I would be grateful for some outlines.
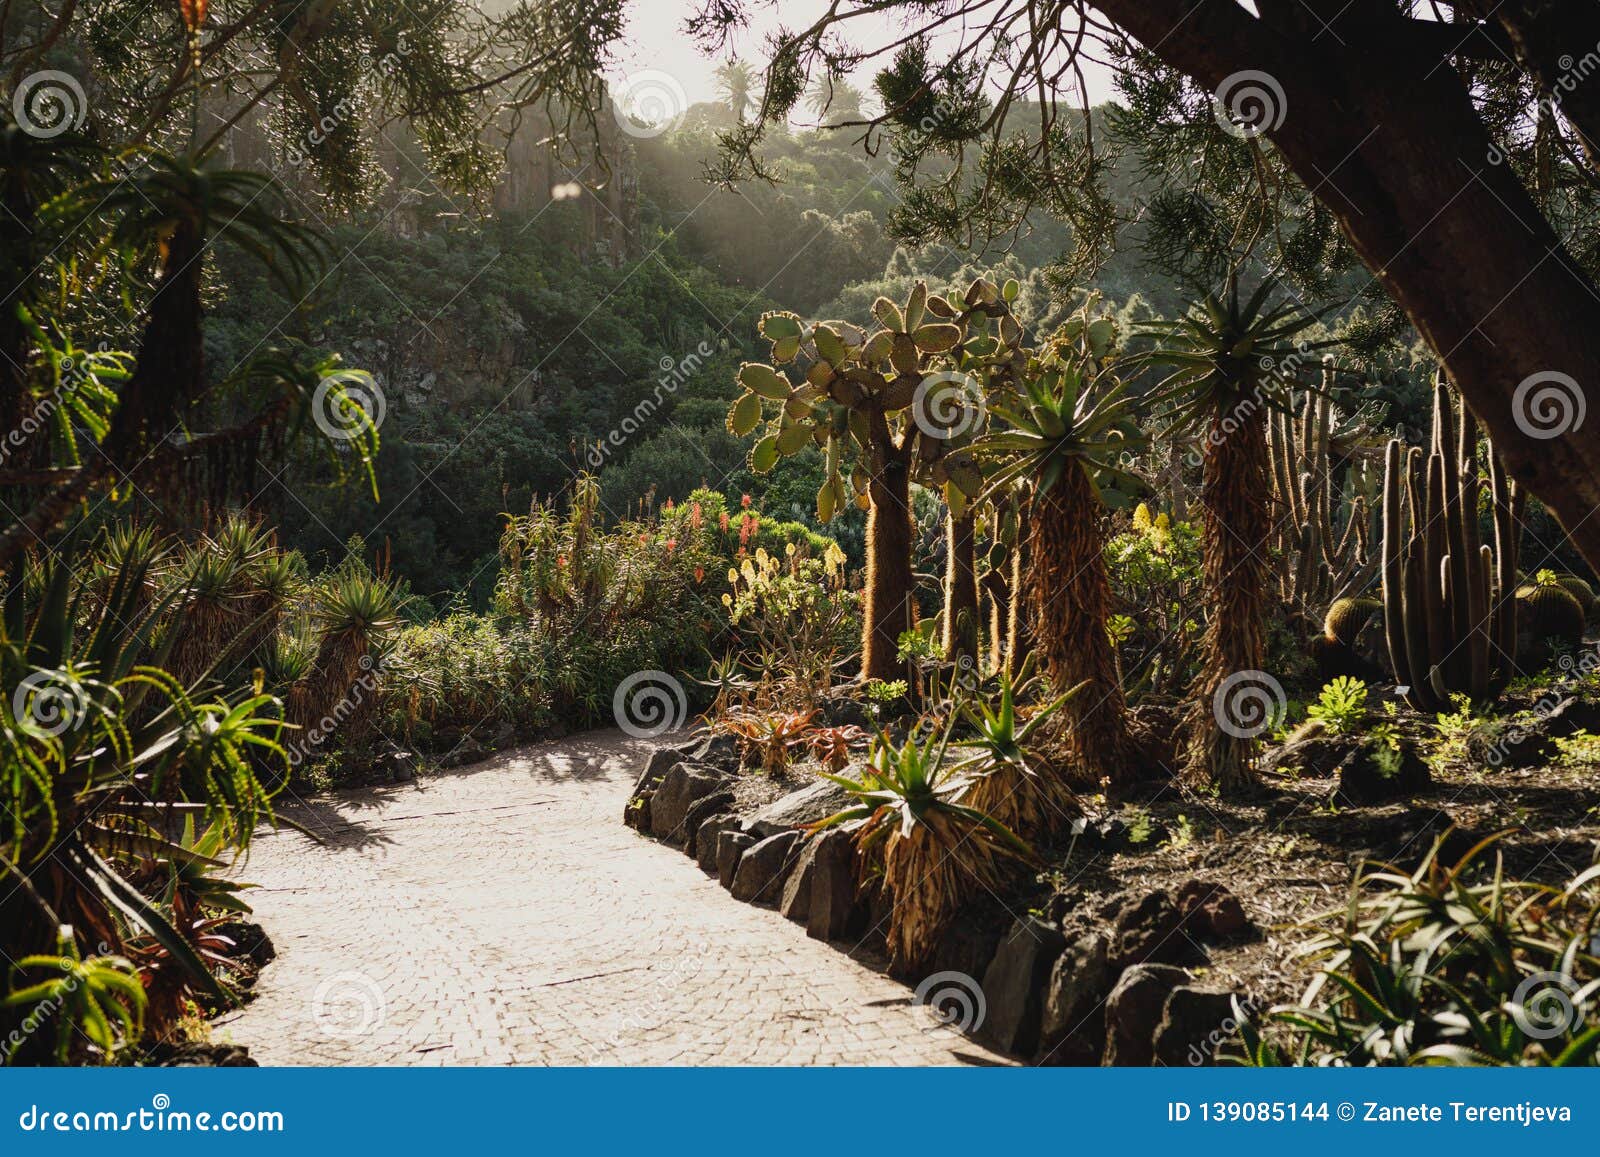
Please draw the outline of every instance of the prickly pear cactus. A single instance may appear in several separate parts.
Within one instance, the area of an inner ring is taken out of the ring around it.
[[[781,459],[815,445],[823,454],[826,470],[817,499],[818,518],[826,522],[851,503],[868,508],[872,473],[890,463],[916,468],[920,482],[939,486],[954,509],[966,505],[982,487],[982,475],[966,447],[985,423],[988,390],[1022,359],[1022,329],[1010,310],[1019,290],[1014,280],[1000,287],[980,277],[957,302],[918,283],[903,304],[879,297],[867,326],[836,320],[808,322],[788,310],[769,312],[760,319],[759,330],[770,346],[771,363],[744,363],[736,378],[743,391],[728,413],[727,428],[738,437],[760,433],[750,452],[751,469],[766,473]]]

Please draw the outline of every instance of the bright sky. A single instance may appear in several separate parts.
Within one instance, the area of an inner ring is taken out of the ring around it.
[[[617,66],[607,74],[614,84],[639,71],[650,70],[667,74],[680,85],[690,104],[718,99],[712,71],[726,59],[701,56],[696,42],[683,31],[684,20],[699,9],[698,0],[638,0],[629,8],[627,40],[617,51]],[[734,44],[734,54],[758,64],[764,60],[765,38],[781,24],[778,13],[771,5],[754,2],[751,23]],[[857,46],[876,47],[905,35],[904,31],[882,15],[871,15],[847,22]],[[803,28],[827,10],[829,0],[783,0],[781,23],[791,29]],[[1090,64],[1085,70],[1093,103],[1108,99],[1112,93],[1109,71]],[[870,92],[870,80],[877,70],[872,61],[849,79],[859,88]]]

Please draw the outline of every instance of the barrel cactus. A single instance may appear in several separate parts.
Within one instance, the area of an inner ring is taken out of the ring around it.
[[[1559,653],[1573,649],[1581,643],[1585,620],[1583,605],[1553,571],[1541,570],[1532,583],[1525,585],[1516,592],[1519,614],[1518,665],[1525,672],[1532,672],[1546,665]]]

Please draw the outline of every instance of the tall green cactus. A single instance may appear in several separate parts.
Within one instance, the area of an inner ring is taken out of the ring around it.
[[[1383,590],[1386,634],[1394,677],[1413,707],[1430,712],[1446,708],[1455,693],[1481,702],[1498,694],[1514,671],[1516,635],[1516,567],[1524,495],[1507,477],[1491,444],[1488,448],[1495,545],[1481,542],[1478,517],[1481,488],[1476,421],[1463,406],[1458,414],[1452,391],[1441,372],[1436,381],[1430,453],[1392,439],[1386,450],[1383,507]]]
[[[1275,549],[1280,596],[1312,625],[1319,624],[1326,610],[1340,599],[1362,593],[1377,575],[1379,558],[1371,548],[1376,529],[1376,513],[1372,508],[1377,478],[1361,455],[1374,424],[1371,416],[1363,411],[1343,419],[1327,395],[1333,384],[1333,362],[1325,358],[1323,391],[1307,390],[1298,414],[1275,410],[1268,427],[1273,487],[1278,505]]]

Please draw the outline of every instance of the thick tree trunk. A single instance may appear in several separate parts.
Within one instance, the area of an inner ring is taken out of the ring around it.
[[[896,457],[877,462],[869,485],[870,509],[867,528],[867,567],[863,630],[862,679],[896,680],[905,677],[905,667],[897,659],[899,635],[915,624],[912,590],[912,535],[908,467]]]
[[[1391,5],[1355,0],[1328,31],[1302,30],[1256,19],[1240,5],[1204,0],[1098,0],[1097,7],[1169,64],[1212,90],[1243,69],[1265,71],[1286,95],[1281,123],[1269,136],[1311,191],[1333,212],[1361,257],[1441,359],[1455,384],[1502,454],[1510,473],[1551,509],[1591,565],[1600,564],[1600,445],[1600,417],[1578,420],[1600,378],[1600,292],[1572,258],[1513,172],[1501,163],[1457,71],[1420,53],[1412,25]],[[1542,415],[1529,405],[1540,391],[1518,386],[1542,374],[1556,404]]]
[[[975,661],[977,656],[980,624],[976,561],[976,524],[974,515],[970,509],[959,518],[946,516],[947,564],[944,586],[943,647],[947,660],[958,661],[963,656]]]
[[[1128,728],[1128,718],[1115,655],[1106,627],[1111,602],[1099,523],[1100,503],[1081,468],[1068,468],[1059,484],[1034,499],[1030,516],[1025,522],[1029,547],[1028,594],[1032,604],[1036,643],[1057,693],[1084,684],[1063,710],[1072,725],[1066,739],[1075,765],[1068,772],[1075,783],[1093,787],[1108,779],[1113,784],[1124,783],[1134,775],[1136,752]]]
[[[1248,789],[1255,783],[1254,762],[1259,736],[1269,728],[1273,714],[1283,706],[1282,689],[1264,671],[1264,623],[1270,578],[1269,541],[1272,525],[1268,501],[1268,466],[1264,409],[1259,407],[1242,416],[1236,413],[1214,418],[1206,443],[1201,500],[1203,535],[1203,583],[1208,614],[1201,671],[1194,684],[1184,779],[1194,786],[1214,786],[1225,792]]]

